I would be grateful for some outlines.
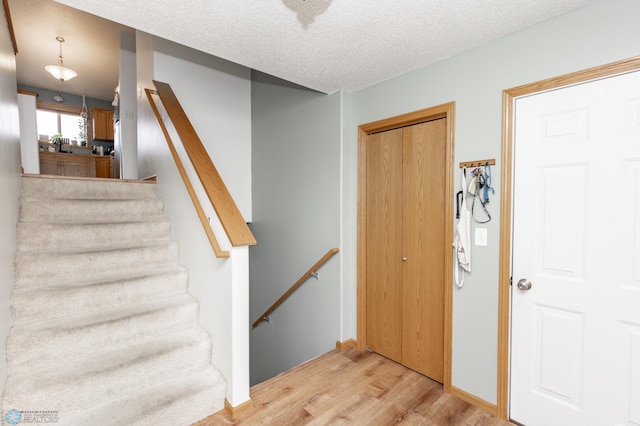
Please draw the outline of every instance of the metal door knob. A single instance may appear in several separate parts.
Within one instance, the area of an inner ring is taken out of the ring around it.
[[[406,261],[407,259],[407,257],[402,257],[402,261]]]
[[[520,290],[527,291],[531,289],[532,285],[531,281],[527,280],[529,279],[522,278],[524,279],[520,279],[517,284],[517,288]]]

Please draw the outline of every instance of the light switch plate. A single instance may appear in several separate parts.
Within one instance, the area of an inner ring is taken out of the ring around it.
[[[487,239],[487,228],[475,228],[475,245],[478,246],[484,246],[486,247],[488,242]]]

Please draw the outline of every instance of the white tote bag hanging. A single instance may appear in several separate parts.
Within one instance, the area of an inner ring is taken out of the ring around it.
[[[466,202],[467,183],[466,182],[466,168],[463,167],[461,177],[462,195],[462,199],[460,207],[460,215],[455,234],[454,246],[456,251],[456,256],[457,264],[455,270],[455,282],[457,287],[461,288],[464,283],[464,272],[471,272],[471,253],[470,224],[470,215],[467,209]]]

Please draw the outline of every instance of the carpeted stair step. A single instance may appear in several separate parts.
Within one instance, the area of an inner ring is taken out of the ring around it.
[[[134,273],[139,271],[162,267],[178,265],[178,248],[176,243],[171,241],[148,242],[133,246],[113,247],[103,249],[40,251],[17,252],[14,260],[15,272],[15,288],[39,286],[48,286],[81,282],[90,277],[97,281],[108,279],[117,274],[128,272]]]
[[[179,297],[172,297],[156,301],[79,316],[64,318],[47,322],[12,326],[9,333],[6,348],[8,371],[19,376],[34,370],[52,367],[51,360],[61,360],[68,361],[100,352],[108,348],[114,349],[125,347],[133,342],[138,342],[192,327],[197,327],[199,308],[197,301],[191,296],[186,294]]]
[[[170,223],[167,219],[154,219],[142,222],[97,223],[51,223],[19,222],[17,228],[17,242],[19,251],[32,250],[56,250],[62,248],[89,247],[102,247],[127,244],[144,241],[156,241],[169,240],[171,236]]]
[[[125,274],[112,280],[98,281],[90,281],[56,286],[15,288],[11,296],[11,305],[13,324],[22,324],[36,322],[49,321],[59,318],[96,312],[114,307],[123,307],[172,296],[178,296],[187,292],[188,274],[185,268],[174,266]]]
[[[163,216],[163,201],[156,196],[156,184],[115,180],[32,176],[23,176],[17,231],[17,251],[14,258],[15,283],[11,295],[12,321],[6,343],[7,379],[0,408],[3,415],[10,409],[59,411],[59,425],[190,425],[223,408],[226,389],[224,378],[211,363],[211,337],[198,325],[199,303],[187,293],[188,272],[178,264],[179,254],[177,244],[171,240],[170,224]]]
[[[63,413],[72,413],[92,407],[120,395],[140,391],[146,387],[205,366],[211,362],[211,341],[208,333],[196,328],[141,342],[136,341],[121,350],[104,352],[68,363],[62,358],[55,368],[38,371],[31,370],[32,374],[26,377],[8,377],[3,404],[8,407],[49,407]]]
[[[189,426],[224,408],[226,385],[222,376],[214,366],[207,366],[180,377],[175,377],[169,380],[155,384],[136,393],[117,398],[83,412],[66,416],[62,413],[59,425],[76,425],[109,426],[121,425],[134,426],[164,425],[171,426]]]
[[[35,175],[25,175],[22,180],[21,196],[34,198],[99,199],[109,198],[114,199],[132,199],[155,198],[157,195],[155,182],[147,181],[132,181],[112,179],[96,179],[61,177],[54,178]]]
[[[135,199],[101,199],[91,200],[87,199],[37,198],[22,197],[19,202],[20,222],[55,223],[94,223],[138,221],[159,218],[163,217],[163,201],[157,198]]]

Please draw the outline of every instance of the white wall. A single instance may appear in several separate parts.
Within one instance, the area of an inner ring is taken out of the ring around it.
[[[138,179],[137,151],[137,99],[138,93],[136,85],[136,66],[135,43],[135,35],[121,30],[120,35],[119,90],[119,136],[115,142],[116,146],[115,159],[117,170],[114,176],[126,179]]]
[[[284,293],[317,261],[331,248],[340,246],[340,110],[342,98],[339,93],[327,96],[257,72],[253,72],[252,95],[254,220],[251,227],[259,243],[250,249],[251,275],[250,310],[252,323]],[[251,331],[251,384],[261,382],[312,358],[335,348],[335,342],[341,338],[340,302],[341,297],[340,262],[341,252],[319,269],[319,280],[309,279],[271,315],[271,323],[265,323]]]
[[[2,187],[0,194],[0,345],[0,394],[3,392],[7,374],[6,361],[6,340],[11,323],[9,299],[14,280],[13,260],[16,248],[15,239],[20,181],[20,160],[19,119],[17,96],[17,87],[15,65],[15,58],[3,10],[0,15],[0,46],[0,180]]]
[[[251,128],[250,69],[158,38],[154,38],[155,62],[155,80],[170,84],[237,205],[246,222],[252,222],[251,171]]]
[[[39,151],[37,142],[39,137],[37,133],[36,98],[34,95],[18,94],[18,104],[20,120],[21,163],[24,173],[36,174],[40,174],[39,159]]]
[[[455,100],[455,164],[469,160],[495,158],[499,164],[493,169],[493,183],[496,193],[489,205],[492,221],[484,226],[488,228],[488,247],[472,247],[472,273],[466,278],[464,289],[454,291],[453,324],[453,385],[492,403],[497,402],[497,340],[499,233],[500,217],[499,213],[502,106],[502,90],[633,56],[640,55],[640,26],[638,22],[640,3],[636,0],[608,0],[594,3],[570,13],[544,22],[454,57],[353,94],[353,115],[357,125]],[[358,166],[354,155],[357,138],[356,127],[351,125],[343,153],[345,160],[345,176]],[[343,212],[353,215],[356,199],[353,195],[343,207]],[[354,194],[354,181],[344,178],[344,193]],[[344,238],[354,240],[356,233],[355,226],[347,225]],[[355,305],[345,305],[345,317],[352,317]],[[355,265],[345,265],[345,275],[354,276],[346,270]],[[459,178],[456,173],[456,191],[459,185]]]
[[[215,259],[212,251],[156,120],[144,94],[138,101],[138,163],[140,176],[158,175],[158,192],[165,202],[165,215],[172,221],[172,236],[180,244],[180,263],[189,269],[189,292],[200,301],[200,324],[213,338],[213,362],[228,379],[228,401],[237,406],[248,398],[248,319],[246,313],[248,302],[248,282],[246,289],[231,288],[231,280],[236,274],[237,263],[247,257],[247,253],[233,254],[231,259]],[[137,32],[136,43],[138,86],[142,88],[153,88],[153,79],[170,84],[247,221],[251,220],[251,158],[250,73],[246,68]],[[243,332],[247,339],[232,335],[232,328],[238,326],[235,316],[245,311]],[[199,183],[187,161],[183,159],[195,187]],[[208,205],[203,205],[208,215],[213,217],[213,209]]]

